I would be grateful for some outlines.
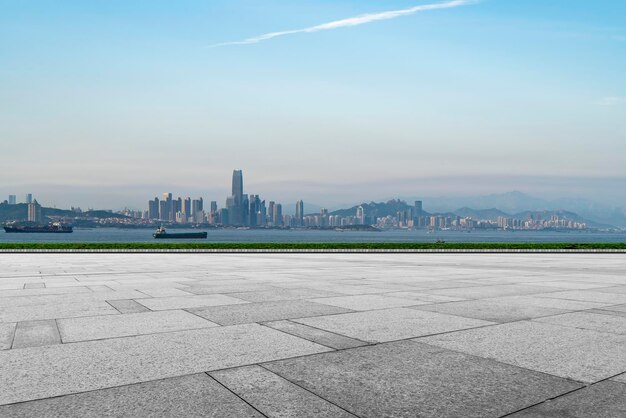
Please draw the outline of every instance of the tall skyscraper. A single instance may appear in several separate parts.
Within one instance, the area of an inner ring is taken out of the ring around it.
[[[28,221],[30,222],[34,222],[39,223],[43,220],[42,215],[42,210],[41,205],[38,204],[37,200],[34,200],[34,201],[28,204]]]
[[[155,199],[149,201],[148,210],[148,218],[151,219],[159,219],[159,200],[156,196]]]
[[[192,216],[192,202],[190,197],[188,197],[184,200],[182,208],[182,212],[184,215],[187,222],[188,218]]]
[[[304,224],[304,204],[302,200],[299,200],[296,204],[296,213],[295,217],[296,219],[295,221],[297,226],[303,226]]]
[[[273,215],[273,222],[274,226],[282,226],[283,224],[282,205],[280,204],[276,204],[274,208]]]
[[[236,198],[241,202],[243,195],[243,177],[242,170],[234,170],[232,178],[232,195]]]
[[[365,216],[364,209],[362,206],[358,206],[356,212],[356,217],[358,221],[359,224],[361,225],[365,224]]]
[[[18,202],[17,201],[16,195],[9,195],[8,202],[8,204],[13,205],[14,205]]]
[[[415,201],[415,206],[416,214],[417,216],[421,215],[423,211],[423,207],[422,202],[420,199],[419,201]]]
[[[210,213],[215,214],[217,211],[218,210],[217,203],[216,201],[211,201],[210,204]]]
[[[162,220],[174,221],[175,219],[174,202],[172,197],[172,193],[166,193],[163,193],[163,201],[165,201],[165,212],[160,214],[161,221]]]
[[[229,223],[235,225],[243,225],[249,223],[246,215],[247,209],[243,191],[243,177],[242,170],[233,170],[232,181],[232,191],[231,198],[227,200]]]
[[[31,193],[27,193],[25,199],[25,203],[29,204],[33,203],[33,197]]]

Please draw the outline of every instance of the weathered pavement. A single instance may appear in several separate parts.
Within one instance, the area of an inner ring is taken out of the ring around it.
[[[172,416],[233,417],[273,416],[314,417],[461,417],[516,416],[626,417],[626,256],[618,254],[527,255],[481,254],[270,254],[209,255],[205,254],[0,254],[0,417]]]

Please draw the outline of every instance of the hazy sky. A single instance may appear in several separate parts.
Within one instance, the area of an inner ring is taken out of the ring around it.
[[[224,202],[233,168],[243,169],[246,192],[261,193],[264,198],[292,202],[300,198],[323,205],[400,196],[471,194],[515,190],[552,196],[588,197],[626,206],[626,0],[486,0],[482,1],[388,0],[187,0],[27,1],[0,0],[0,196],[32,192],[47,204],[110,207],[143,207],[146,199],[167,190]]]

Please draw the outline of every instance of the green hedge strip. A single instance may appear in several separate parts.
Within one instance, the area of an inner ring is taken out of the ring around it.
[[[311,243],[304,242],[300,243],[0,243],[0,250],[116,250],[255,250],[385,250],[447,250],[569,250],[626,250],[626,243],[499,243],[456,242],[436,243]]]

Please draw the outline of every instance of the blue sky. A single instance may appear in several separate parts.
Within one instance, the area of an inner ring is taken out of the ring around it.
[[[589,197],[617,205],[626,205],[622,195],[626,177],[626,1],[486,0],[348,27],[283,36],[248,45],[213,45],[244,40],[274,32],[303,29],[347,18],[446,2],[430,0],[346,0],[68,1],[0,1],[0,143],[1,147],[0,194],[33,192],[50,204],[118,207],[127,205],[140,207],[149,196],[169,190],[223,201],[232,169],[243,168],[247,191],[288,202],[303,198],[324,205],[396,196],[470,194],[516,190],[553,196]]]

